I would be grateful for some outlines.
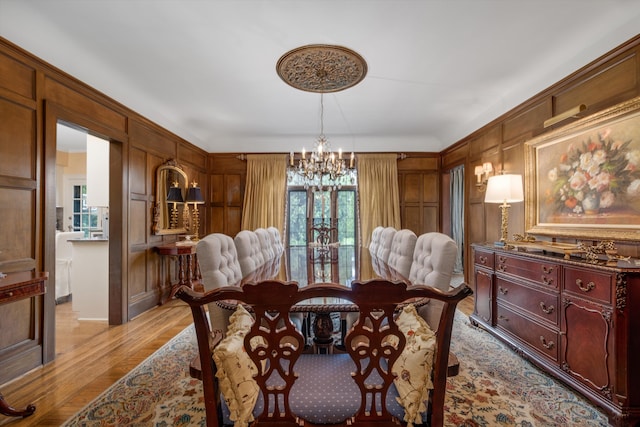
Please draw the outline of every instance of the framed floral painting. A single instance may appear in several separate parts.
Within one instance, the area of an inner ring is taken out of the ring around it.
[[[528,141],[525,145],[526,178],[525,183],[525,217],[527,233],[588,239],[640,240],[640,101],[639,97],[570,124],[562,128]]]

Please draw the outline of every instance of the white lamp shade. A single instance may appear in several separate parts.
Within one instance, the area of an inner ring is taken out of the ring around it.
[[[522,179],[522,175],[510,174],[506,174],[502,175],[497,175],[489,178],[485,195],[485,203],[506,203],[519,202],[524,200]]]

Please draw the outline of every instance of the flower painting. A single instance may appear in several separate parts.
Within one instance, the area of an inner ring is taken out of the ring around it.
[[[527,231],[535,234],[564,235],[569,237],[604,238],[631,240],[640,238],[640,97],[581,120],[527,142],[525,149],[528,183],[525,198]]]
[[[547,175],[550,185],[543,197],[543,202],[551,206],[547,211],[557,215],[561,214],[578,216],[585,215],[597,215],[616,208],[623,208],[628,200],[640,197],[640,150],[631,148],[631,139],[626,141],[614,139],[610,127],[599,132],[593,137],[579,143],[570,143],[558,159],[558,163],[548,168]]]

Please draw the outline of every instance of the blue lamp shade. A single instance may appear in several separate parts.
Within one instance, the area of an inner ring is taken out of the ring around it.
[[[205,202],[204,201],[200,187],[199,187],[195,184],[194,184],[188,188],[187,196],[186,199],[186,203],[198,204],[202,204]]]
[[[176,203],[181,203],[185,202],[183,200],[181,188],[174,186],[169,189],[166,200],[167,202]]]

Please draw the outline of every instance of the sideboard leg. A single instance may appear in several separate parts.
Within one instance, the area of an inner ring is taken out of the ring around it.
[[[32,415],[35,411],[35,405],[29,404],[26,408],[22,410],[18,410],[10,406],[5,400],[2,394],[0,392],[0,413],[7,416],[20,417],[26,417]]]

